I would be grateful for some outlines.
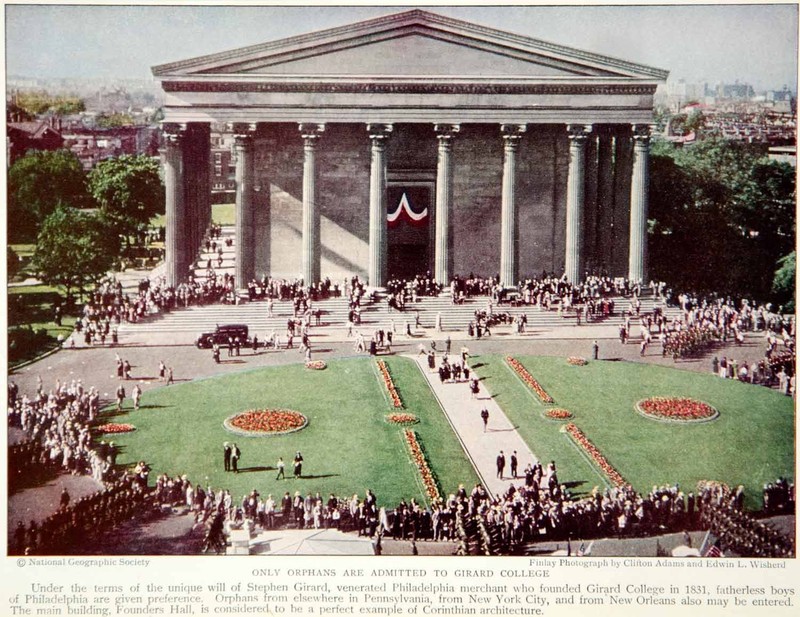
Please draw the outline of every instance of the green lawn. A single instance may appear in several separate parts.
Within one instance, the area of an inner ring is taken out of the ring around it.
[[[66,339],[73,330],[75,315],[64,315],[60,327],[53,322],[53,304],[60,299],[63,307],[64,298],[57,289],[46,285],[29,285],[31,286],[8,287],[8,322],[11,348],[9,357],[11,368],[25,361],[33,358],[56,346],[58,334]],[[14,338],[13,331],[17,326],[25,327],[29,326],[34,332],[43,329],[47,331],[47,336],[21,344]]]
[[[693,490],[699,480],[719,480],[734,486],[745,485],[747,507],[761,508],[761,487],[781,476],[794,477],[794,409],[792,400],[773,390],[718,378],[714,376],[643,364],[595,361],[584,367],[570,367],[564,358],[526,357],[517,357],[553,398],[555,406],[567,408],[574,414],[573,420],[609,461],[637,490],[648,491],[653,485],[679,482],[686,492]],[[501,356],[483,356],[472,359],[486,384],[534,452],[544,460],[554,459],[560,468],[560,480],[578,483],[575,491],[589,490],[601,481],[598,475],[561,430],[564,423],[543,418],[540,411],[545,407],[509,368]],[[635,402],[651,396],[686,396],[707,402],[719,410],[719,418],[709,423],[681,425],[659,422],[642,417],[634,409]]]
[[[235,204],[212,204],[212,221],[221,225],[235,225]],[[152,218],[149,224],[154,227],[164,227],[166,224],[166,220],[165,215],[159,215]]]
[[[135,424],[136,432],[108,437],[123,447],[117,462],[124,465],[144,458],[153,467],[153,473],[187,474],[192,481],[230,489],[236,499],[256,487],[262,494],[301,491],[363,496],[368,487],[375,492],[381,505],[393,506],[403,497],[425,501],[418,474],[408,455],[401,428],[386,423],[384,417],[391,411],[373,359],[347,359],[331,361],[325,371],[309,371],[301,364],[261,369],[161,388],[144,394],[140,411],[125,409],[122,414],[108,413],[105,419]],[[477,480],[452,430],[415,365],[405,358],[391,358],[387,362],[407,410],[421,417],[416,429],[444,492],[453,492],[459,483]],[[284,436],[238,437],[226,431],[221,424],[227,416],[244,410],[269,407],[292,409],[304,413],[310,422],[302,431]],[[274,467],[279,455],[287,462],[287,474],[291,476],[291,460],[298,449],[304,456],[303,478],[276,481]],[[223,472],[222,443],[234,440],[243,452],[238,475]]]

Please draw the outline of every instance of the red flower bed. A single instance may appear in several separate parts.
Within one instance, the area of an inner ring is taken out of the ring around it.
[[[688,398],[672,397],[653,397],[639,401],[636,405],[637,410],[645,416],[651,416],[655,419],[682,422],[693,422],[710,420],[718,417],[718,410],[705,403]]]
[[[413,414],[407,413],[394,413],[386,416],[387,421],[392,424],[405,425],[415,424],[419,422],[419,418]]]
[[[377,364],[384,382],[384,384],[390,396],[393,407],[398,408],[402,408],[403,406],[402,401],[397,391],[385,362],[381,360],[377,360]]]
[[[306,362],[305,367],[309,369],[316,370],[321,370],[326,369],[327,365],[324,361],[320,360],[315,360],[317,361],[312,361]]]
[[[96,428],[97,431],[103,433],[120,433],[131,432],[136,430],[135,426],[131,424],[110,423],[106,423],[98,426]]]
[[[440,500],[440,493],[435,479],[418,441],[416,433],[409,429],[405,429],[404,433],[411,452],[412,459],[417,466],[421,476],[427,494],[432,501]]]
[[[584,366],[588,364],[588,362],[585,358],[581,357],[576,357],[572,356],[567,358],[567,363],[574,366]]]
[[[522,364],[511,356],[507,356],[506,361],[511,367],[530,388],[534,390],[541,400],[546,403],[552,403],[554,402],[552,398],[532,376]]]
[[[564,420],[573,417],[573,414],[569,411],[565,409],[561,408],[551,408],[546,411],[545,415],[549,418],[560,420]]]
[[[589,456],[600,468],[611,481],[613,485],[619,487],[627,484],[619,472],[613,467],[599,450],[574,423],[570,423],[565,426],[567,432],[572,438]]]
[[[224,421],[224,427],[233,432],[241,434],[277,434],[293,432],[303,428],[309,423],[305,416],[295,411],[278,409],[267,409],[263,410],[252,410],[233,415]]]

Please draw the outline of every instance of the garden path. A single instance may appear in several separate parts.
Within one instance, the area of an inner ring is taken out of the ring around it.
[[[468,382],[442,384],[437,371],[429,369],[426,356],[417,355],[414,359],[427,380],[486,489],[494,496],[504,493],[511,485],[520,486],[524,483],[524,468],[538,460],[490,393],[485,382],[481,381],[479,394],[473,399]],[[503,478],[497,478],[497,457],[502,449],[507,461]],[[512,478],[510,471],[510,457],[515,450],[518,458],[517,478]],[[485,432],[480,412],[485,407],[489,412],[488,425]],[[437,368],[440,360],[437,356]],[[472,487],[466,487],[469,493]]]

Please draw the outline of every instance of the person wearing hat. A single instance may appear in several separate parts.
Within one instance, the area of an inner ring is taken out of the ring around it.
[[[224,442],[223,446],[224,466],[224,471],[228,473],[231,469],[231,458],[232,450],[230,445],[228,442]]]

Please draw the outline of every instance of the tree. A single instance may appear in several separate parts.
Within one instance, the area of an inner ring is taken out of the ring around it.
[[[767,273],[773,271],[777,260],[791,251],[795,242],[795,176],[790,166],[769,161],[760,147],[719,139],[707,139],[689,147],[677,148],[665,142],[653,142],[650,195],[652,224],[650,244],[654,275],[681,289],[749,296],[765,301],[773,293]]]
[[[42,90],[40,91],[24,91],[17,94],[17,105],[33,116],[38,116],[49,111],[62,115],[66,115],[78,113],[85,110],[85,106],[83,100],[76,96],[62,96],[54,95]]]
[[[108,223],[95,213],[82,212],[72,207],[60,205],[44,221],[38,236],[33,258],[33,265],[39,276],[46,284],[63,287],[69,303],[75,290],[81,294],[90,285],[97,282],[116,266],[120,250],[119,237],[109,227]]]
[[[127,235],[134,234],[141,225],[146,225],[154,215],[163,213],[165,208],[165,190],[159,174],[159,165],[154,159],[141,155],[124,155],[114,159],[109,159],[98,164],[89,174],[89,191],[100,207],[103,214],[120,234]]]
[[[773,290],[776,294],[776,300],[784,305],[784,312],[794,312],[796,279],[796,250],[778,260],[779,269],[775,273],[773,281]]]
[[[131,126],[135,124],[133,116],[127,113],[114,112],[112,113],[104,113],[99,116],[96,121],[97,125],[102,128],[114,128],[126,126]]]
[[[80,208],[88,206],[91,202],[86,186],[86,175],[79,160],[72,152],[63,149],[55,151],[32,151],[16,161],[8,171],[8,190],[9,208],[8,213],[10,242],[30,242],[35,238],[43,221],[56,207],[58,203],[68,203]]]

